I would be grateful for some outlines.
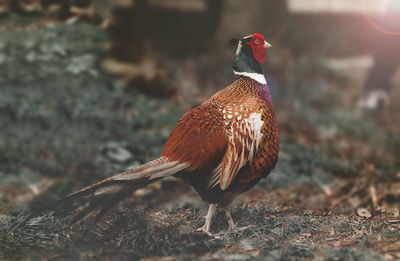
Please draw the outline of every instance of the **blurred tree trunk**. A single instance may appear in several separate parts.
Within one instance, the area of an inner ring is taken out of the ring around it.
[[[146,20],[146,16],[148,12],[148,7],[147,0],[138,0],[136,1],[129,1],[130,3],[125,3],[128,1],[116,1],[116,6],[114,7],[113,14],[114,23],[109,29],[110,36],[112,40],[111,56],[112,56],[119,60],[123,61],[138,62],[143,57],[145,50],[145,32],[147,28]]]
[[[169,95],[174,92],[174,86],[180,85],[176,81],[176,77],[181,69],[181,64],[185,64],[184,60],[196,57],[206,52],[215,34],[223,5],[223,0],[149,0],[123,1],[118,1],[113,13],[115,24],[109,28],[112,44],[110,55],[114,61],[106,61],[106,68],[115,73],[123,76],[133,86],[151,94],[160,95]],[[120,62],[132,64],[122,66]]]

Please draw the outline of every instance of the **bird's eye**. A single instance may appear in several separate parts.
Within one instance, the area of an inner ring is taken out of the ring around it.
[[[260,43],[258,39],[255,40],[255,45],[258,45]]]

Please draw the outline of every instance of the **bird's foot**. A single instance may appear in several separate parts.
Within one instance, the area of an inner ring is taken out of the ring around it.
[[[219,238],[221,238],[226,235],[231,234],[238,233],[243,231],[253,226],[251,225],[243,227],[236,227],[238,226],[231,227],[227,230],[223,231],[213,235],[213,237],[221,239]]]
[[[234,226],[230,226],[228,230],[228,233],[236,233],[244,231],[253,226],[251,225],[250,225],[243,227],[239,227],[235,225]]]
[[[201,232],[212,238],[214,238],[219,239],[220,237],[219,235],[213,234],[207,229],[205,225],[195,230],[198,232]]]
[[[208,212],[206,216],[206,221],[204,225],[195,231],[202,232],[208,236],[210,237],[214,237],[216,236],[211,233],[210,232],[211,221],[213,216],[216,209],[216,204],[210,204],[209,207]]]
[[[251,227],[252,225],[247,226],[243,227],[238,227],[233,220],[230,211],[226,207],[225,212],[227,219],[229,227],[227,233],[235,233],[243,231]]]

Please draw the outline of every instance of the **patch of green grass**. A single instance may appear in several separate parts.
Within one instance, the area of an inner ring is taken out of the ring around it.
[[[57,177],[69,175],[79,175],[80,181],[89,182],[107,176],[131,165],[148,161],[160,152],[169,131],[176,122],[181,112],[177,105],[161,99],[148,97],[133,91],[127,93],[118,81],[103,71],[98,65],[98,59],[104,52],[103,45],[107,42],[104,33],[97,27],[80,23],[74,24],[59,24],[32,31],[2,33],[0,41],[0,84],[2,88],[2,94],[0,98],[0,123],[3,127],[0,136],[0,163],[0,176],[6,182],[38,180],[42,176]],[[118,157],[110,157],[107,148],[109,142],[113,142],[119,149],[128,151],[128,159],[122,162],[118,162]]]
[[[180,107],[172,102],[158,98],[148,97],[131,89],[128,94],[122,85],[99,67],[98,60],[105,51],[106,35],[97,27],[82,23],[58,24],[31,31],[9,32],[1,32],[0,47],[0,84],[2,88],[0,99],[0,124],[2,128],[0,135],[0,176],[3,186],[8,187],[10,191],[40,185],[43,179],[64,179],[44,191],[29,204],[34,207],[38,206],[42,207],[67,194],[72,190],[116,173],[130,166],[145,162],[156,157],[161,150],[169,132],[175,124],[181,113]],[[74,247],[70,245],[71,241],[65,232],[66,221],[48,213],[33,219],[23,228],[10,235],[6,233],[19,218],[14,213],[8,214],[10,209],[1,207],[4,214],[0,222],[2,252],[12,259],[22,255],[21,250],[27,255],[34,256],[44,250],[48,254],[62,255],[62,258],[76,260],[79,254]],[[2,203],[9,204],[13,200],[5,189],[0,196]],[[92,245],[86,245],[89,250]]]

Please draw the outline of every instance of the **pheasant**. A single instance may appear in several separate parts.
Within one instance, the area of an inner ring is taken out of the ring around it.
[[[84,188],[63,198],[62,201],[89,199],[90,205],[71,220],[72,224],[91,214],[96,210],[100,210],[98,216],[102,215],[119,201],[131,195],[136,190],[168,176],[175,176],[192,185],[200,196],[209,206],[204,226],[198,229],[211,237],[210,228],[212,219],[217,207],[224,209],[227,218],[230,231],[240,230],[233,221],[228,206],[236,196],[250,189],[269,174],[277,162],[279,149],[279,132],[273,105],[268,87],[260,65],[266,61],[266,48],[271,46],[261,34],[256,33],[237,40],[231,40],[231,44],[237,45],[236,58],[233,69],[237,79],[230,85],[215,94],[198,107],[192,109],[182,116],[170,135],[159,158],[137,167],[121,173]]]

